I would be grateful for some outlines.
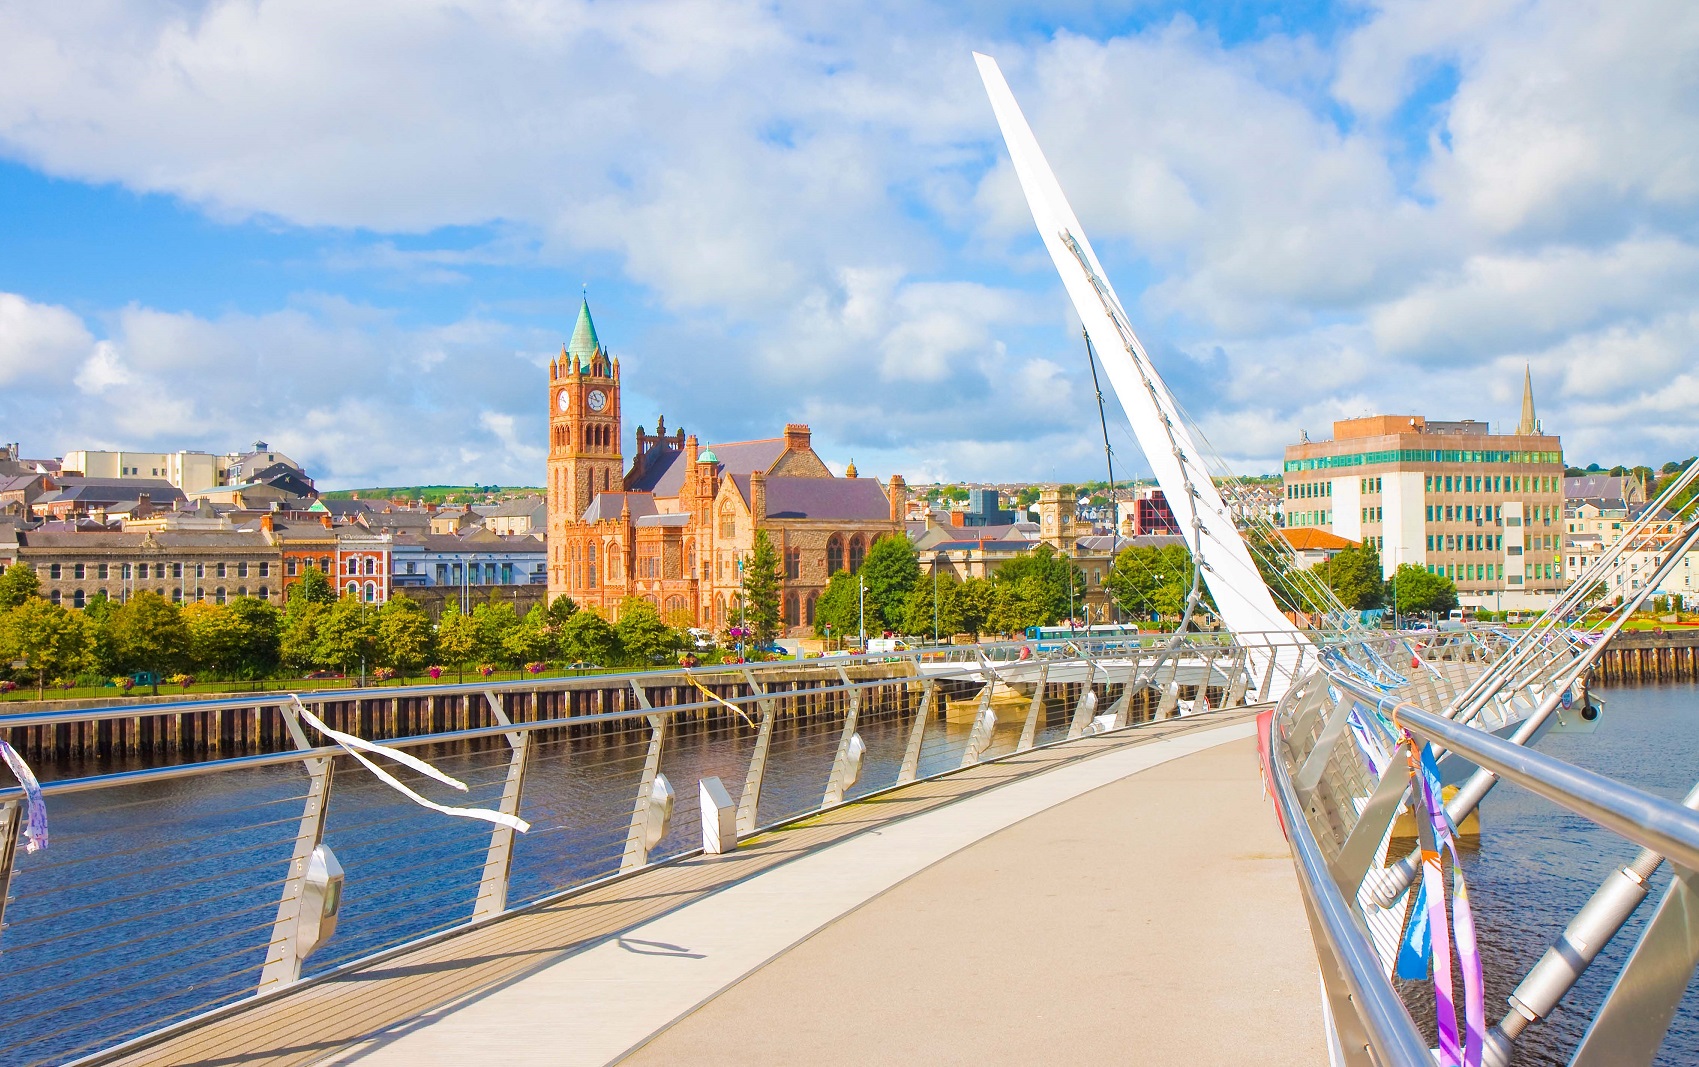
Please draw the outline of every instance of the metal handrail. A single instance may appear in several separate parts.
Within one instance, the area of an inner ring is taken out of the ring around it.
[[[12,715],[0,714],[0,729],[31,727],[189,713],[274,707],[297,697],[308,704],[429,697],[449,697],[516,692],[552,692],[589,687],[624,688],[656,679],[719,676],[751,669],[761,673],[787,673],[802,670],[857,666],[882,662],[932,662],[938,654],[1013,651],[1059,640],[1099,649],[1155,650],[1141,642],[1168,639],[1169,633],[1152,633],[1139,635],[1027,639],[966,646],[937,646],[852,657],[828,657],[760,663],[703,665],[689,668],[675,665],[632,671],[529,679],[491,680],[388,687],[307,690],[285,688],[246,696],[21,713]],[[1189,643],[1214,648],[1237,646],[1261,649],[1294,643],[1290,634],[1275,630],[1266,634],[1199,631],[1184,634]],[[978,674],[979,666],[964,667],[963,675]],[[1274,637],[1277,642],[1256,639]]]
[[[1433,1062],[1432,1056],[1407,1008],[1390,984],[1381,979],[1380,960],[1343,895],[1338,890],[1317,842],[1309,832],[1304,812],[1283,759],[1271,754],[1269,773],[1273,779],[1271,791],[1299,868],[1301,886],[1347,988],[1375,1052],[1382,1062],[1407,1067],[1426,1067]],[[1269,751],[1276,754],[1273,715],[1267,721]]]
[[[1427,739],[1630,841],[1650,849],[1691,870],[1699,871],[1699,813],[1663,798],[1479,730],[1424,711],[1412,705],[1400,704],[1391,713],[1394,722]]]

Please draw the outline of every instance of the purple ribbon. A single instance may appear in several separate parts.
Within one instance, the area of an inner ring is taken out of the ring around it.
[[[25,792],[27,800],[27,813],[24,831],[26,837],[25,852],[32,853],[48,846],[48,834],[46,808],[39,783],[28,765],[9,743],[0,739],[0,760],[4,761],[18,780]]]

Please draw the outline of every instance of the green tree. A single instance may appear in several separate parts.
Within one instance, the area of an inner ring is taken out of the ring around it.
[[[317,657],[319,627],[330,609],[325,604],[303,597],[299,599],[292,597],[289,601],[285,612],[280,642],[280,659],[285,666],[295,671],[312,671],[321,663]]]
[[[1043,578],[1035,574],[1028,574],[1013,580],[999,580],[994,583],[995,597],[991,620],[992,630],[1009,634],[1018,634],[1030,627],[1047,625],[1055,621],[1055,614],[1052,610],[1052,591]]]
[[[39,595],[40,583],[39,578],[33,566],[22,562],[13,564],[0,573],[0,612],[8,611],[19,606],[30,598]]]
[[[1146,618],[1153,614],[1159,616],[1176,616],[1183,612],[1185,600],[1190,591],[1193,567],[1190,552],[1183,545],[1168,545],[1162,547],[1130,546],[1118,552],[1104,583],[1122,610],[1137,617]]]
[[[429,664],[435,651],[435,635],[427,612],[418,602],[397,592],[377,612],[377,660],[403,675],[416,674]]]
[[[825,635],[829,625],[831,634],[843,640],[859,634],[860,618],[859,592],[861,583],[846,570],[841,570],[830,576],[827,587],[816,602],[816,634]]]
[[[1028,625],[1049,625],[1067,616],[1071,606],[1076,614],[1083,608],[1086,587],[1084,574],[1067,556],[1057,553],[1053,547],[1041,542],[1032,552],[1019,556],[1000,565],[994,574],[994,581],[999,585],[1017,586],[1029,576],[1038,579],[1045,593],[1040,600],[1031,600],[1032,590],[1009,594],[1008,603],[1029,602],[1037,605],[1042,613],[1042,620]]]
[[[298,581],[289,587],[288,604],[292,606],[298,599],[305,603],[313,603],[329,606],[338,600],[331,578],[315,566],[309,566],[302,573]]]
[[[744,560],[742,580],[742,594],[745,607],[743,623],[753,634],[756,645],[768,644],[778,635],[781,623],[779,557],[765,530],[757,530],[751,552]],[[623,626],[624,612],[622,607],[621,622]]]
[[[182,618],[188,634],[188,665],[198,673],[211,675],[229,672],[231,663],[239,653],[243,637],[238,622],[223,605],[202,602],[188,604],[182,610]]]
[[[962,631],[960,611],[956,601],[961,583],[951,571],[940,571],[937,577],[937,613],[934,613],[934,581],[931,575],[919,579],[904,603],[902,632],[916,635],[933,633],[935,624],[939,637]]]
[[[125,673],[147,671],[157,677],[171,673],[188,662],[189,635],[179,607],[153,591],[144,590],[135,593],[113,614],[111,627],[116,657]]]
[[[82,618],[40,597],[30,597],[0,616],[0,659],[24,661],[24,670],[35,673],[38,686],[38,698],[43,697],[48,677],[70,677],[82,670],[87,663],[87,632]]]
[[[568,596],[558,596],[549,602],[546,611],[549,622],[555,628],[558,636],[558,628],[564,625],[573,615],[579,611],[579,606]]]
[[[993,581],[985,578],[968,578],[955,590],[950,602],[955,609],[960,631],[977,635],[990,629],[996,602],[996,589]]]
[[[510,601],[492,601],[475,606],[472,616],[477,633],[477,657],[480,662],[512,666],[506,644],[508,636],[519,627],[520,621]]]
[[[561,628],[559,645],[562,656],[570,663],[583,663],[603,666],[612,664],[620,658],[619,636],[613,625],[595,611],[581,610],[571,616]]]
[[[1370,543],[1360,547],[1346,548],[1316,568],[1347,609],[1364,610],[1377,607],[1383,602],[1384,592],[1381,564],[1377,551]]]
[[[369,610],[361,600],[351,594],[341,598],[328,608],[319,621],[314,653],[320,663],[339,667],[344,675],[351,674],[374,659],[377,628],[376,613]]]
[[[621,604],[616,632],[625,660],[632,665],[645,666],[662,660],[681,646],[682,642],[679,632],[664,624],[655,608],[648,600],[637,597],[627,597]]]
[[[253,597],[243,596],[232,599],[225,607],[234,620],[241,636],[240,645],[228,668],[235,677],[251,681],[274,675],[279,667],[282,613],[268,601]]]
[[[1459,602],[1454,582],[1445,576],[1431,573],[1422,565],[1406,563],[1399,566],[1388,583],[1387,596],[1389,604],[1395,602],[1399,614],[1444,614],[1457,607]]]
[[[114,645],[112,624],[119,606],[101,590],[88,600],[82,612],[89,644],[90,669],[104,677],[109,677],[121,670]]]
[[[518,666],[550,659],[557,642],[557,633],[546,608],[539,604],[533,607],[521,622],[504,637],[504,651],[508,660]]]
[[[913,633],[918,631],[906,630],[908,597],[920,581],[920,569],[913,547],[905,535],[882,537],[875,542],[867,554],[859,574],[865,583],[869,628],[889,629]],[[930,620],[925,631],[930,633]]]
[[[461,681],[464,681],[465,665],[479,653],[479,634],[477,625],[472,616],[462,613],[458,605],[451,603],[442,613],[437,626],[436,644],[440,655],[455,668]]]

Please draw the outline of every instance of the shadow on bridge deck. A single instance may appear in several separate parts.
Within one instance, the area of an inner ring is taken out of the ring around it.
[[[1227,712],[1044,748],[853,804],[755,838],[730,855],[663,865],[241,1010],[127,1058],[125,1064],[418,1064],[785,1063],[1173,1061],[1315,1063],[1325,1060],[1314,954],[1286,848],[1262,795],[1248,717]]]

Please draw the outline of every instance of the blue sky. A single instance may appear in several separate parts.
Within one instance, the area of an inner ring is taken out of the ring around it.
[[[1118,4],[431,3],[240,0],[44,6],[0,1],[0,436],[37,455],[87,447],[232,449],[262,437],[306,462],[324,485],[541,481],[545,373],[587,284],[602,339],[623,359],[629,423],[682,425],[712,441],[776,434],[786,421],[809,421],[827,461],[917,479],[1096,477],[1102,452],[1078,330],[1020,200],[968,53],[996,55],[1156,359],[1193,417],[1232,466],[1250,474],[1274,469],[1281,446],[1338,418],[1380,410],[1512,422],[1527,362],[1548,431],[1562,433],[1572,462],[1658,461],[1693,454],[1699,247],[1699,18],[1688,4],[1537,2]],[[1141,465],[1129,433],[1113,431],[1123,469]]]

